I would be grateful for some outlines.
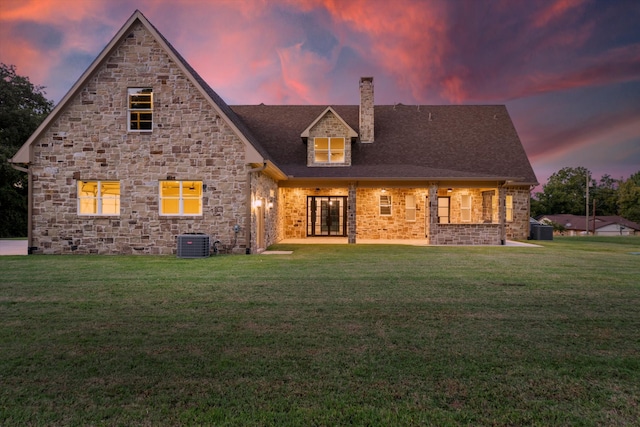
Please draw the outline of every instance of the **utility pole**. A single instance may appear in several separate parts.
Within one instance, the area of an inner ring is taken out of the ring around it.
[[[594,236],[595,236],[596,218],[596,199],[593,199],[593,211],[592,215],[593,227],[592,226]]]

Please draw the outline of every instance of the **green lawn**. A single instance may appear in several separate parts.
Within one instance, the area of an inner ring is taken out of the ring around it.
[[[276,245],[273,249],[295,251],[292,255],[221,256],[204,259],[179,259],[172,257],[86,256],[31,256],[0,257],[0,425],[362,425],[639,425],[640,384],[640,238],[566,238],[540,243],[545,247],[421,247],[374,245]]]

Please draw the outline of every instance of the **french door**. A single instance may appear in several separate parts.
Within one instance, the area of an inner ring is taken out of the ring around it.
[[[347,196],[307,196],[307,236],[346,236],[346,216]]]

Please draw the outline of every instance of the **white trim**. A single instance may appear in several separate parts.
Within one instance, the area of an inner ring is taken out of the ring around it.
[[[379,197],[379,215],[382,216],[388,217],[392,216],[392,198],[390,194],[380,194]],[[386,212],[387,207],[389,213],[382,213],[384,208]],[[383,201],[383,198],[386,198],[386,201]]]
[[[204,185],[202,181],[198,180],[160,180],[158,186],[158,191],[159,201],[158,205],[159,211],[159,216],[164,217],[199,217],[203,216],[203,201]],[[185,200],[197,200],[193,197],[185,197],[183,194],[183,186],[185,182],[195,182],[200,183],[200,194],[198,199],[199,203],[199,213],[196,214],[192,213],[184,213],[184,206]],[[162,196],[162,182],[177,182],[179,186],[178,196]],[[178,213],[163,213],[163,200],[176,200],[178,203]]]
[[[77,180],[76,190],[77,208],[77,216],[107,216],[111,217],[116,216],[120,216],[121,212],[121,206],[120,202],[121,194],[121,181],[105,180]],[[105,197],[102,193],[102,183],[118,183],[118,190],[119,192],[117,197]],[[97,189],[95,197],[81,196],[80,186],[86,183],[97,183]],[[118,213],[103,213],[103,200],[106,199],[112,199],[116,200]],[[87,213],[82,213],[82,201],[93,200],[95,201],[95,212]]]

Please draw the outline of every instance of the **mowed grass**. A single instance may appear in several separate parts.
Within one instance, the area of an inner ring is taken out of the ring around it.
[[[541,243],[543,247],[421,247],[374,245],[277,245],[272,249],[293,250],[293,255],[218,256],[205,259],[179,259],[172,257],[83,256],[0,257],[0,425],[287,425],[638,425],[640,389],[640,238],[567,238]]]

